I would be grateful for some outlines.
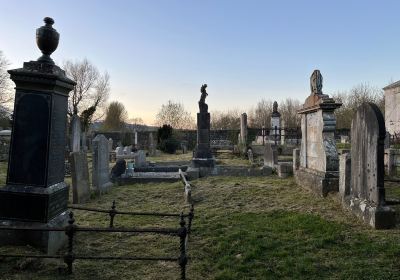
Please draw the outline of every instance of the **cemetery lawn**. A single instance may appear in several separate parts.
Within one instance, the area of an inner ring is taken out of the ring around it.
[[[293,179],[281,179],[273,177],[210,177],[193,181],[193,197],[195,204],[195,212],[188,250],[190,258],[187,269],[187,279],[400,279],[400,229],[376,231],[365,225],[350,213],[343,209],[334,196],[318,197],[296,185]],[[74,265],[74,274],[70,277],[58,272],[59,268],[64,266],[61,260],[50,261],[22,260],[0,258],[0,279],[179,279],[179,268],[177,264],[164,262],[94,261],[77,260]],[[158,211],[175,213],[189,210],[183,203],[183,193],[181,181],[176,183],[142,184],[115,187],[107,194],[93,199],[84,206],[108,209],[115,198],[117,209],[131,211]],[[109,255],[176,256],[178,252],[178,240],[172,237],[129,234],[78,233],[76,254]],[[115,226],[154,227],[175,227],[179,224],[177,218],[160,218],[116,216]],[[77,225],[108,226],[107,215],[74,210]],[[0,247],[0,252],[16,253],[24,251],[39,253],[31,247]]]

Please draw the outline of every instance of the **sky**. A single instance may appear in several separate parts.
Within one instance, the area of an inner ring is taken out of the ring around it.
[[[103,1],[85,0],[50,0],[46,1],[14,0],[0,0],[0,49],[10,62],[9,68],[21,68],[24,61],[36,60],[41,54],[35,43],[35,29],[43,25],[43,18],[50,15],[55,21],[54,27],[60,34],[59,47],[52,56],[58,66],[67,60],[81,60],[86,58],[103,71],[107,71],[111,78],[111,93],[109,101],[117,100],[125,105],[130,118],[140,117],[148,124],[152,123],[158,110],[169,100],[180,103],[195,116],[198,106],[201,85],[207,82],[209,95],[206,100],[210,111],[236,109],[244,112],[264,98],[279,101],[289,97],[302,101],[310,94],[309,77],[314,69],[319,69],[324,77],[323,93],[330,94],[347,90],[363,82],[381,88],[400,79],[400,67],[398,63],[400,41],[398,19],[400,1],[337,0],[333,1],[295,0],[200,0],[124,0]]]

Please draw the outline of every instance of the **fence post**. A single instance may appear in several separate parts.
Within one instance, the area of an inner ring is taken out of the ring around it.
[[[192,221],[194,217],[194,205],[192,204],[191,203],[190,210],[188,218],[188,234],[192,233],[191,232],[191,229]]]
[[[116,214],[116,204],[114,199],[113,201],[110,212],[109,211],[110,221],[109,227],[112,228],[114,227],[114,218]]]
[[[69,214],[69,217],[68,224],[65,228],[65,233],[68,237],[68,248],[67,252],[64,256],[64,262],[67,264],[68,268],[68,274],[72,274],[72,265],[74,261],[75,257],[73,251],[73,238],[76,231],[76,225],[74,225],[75,220],[74,217],[72,210]]]
[[[187,262],[186,249],[186,244],[187,230],[185,226],[185,222],[183,212],[182,212],[180,216],[180,227],[178,231],[178,235],[180,238],[180,252],[179,263],[181,270],[181,280],[186,280],[186,266]]]

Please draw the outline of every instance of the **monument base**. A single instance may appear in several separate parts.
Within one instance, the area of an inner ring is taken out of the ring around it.
[[[49,255],[54,254],[64,246],[68,239],[64,231],[24,231],[0,230],[0,245],[29,245],[38,248]],[[0,226],[25,227],[35,227],[46,228],[63,227],[68,224],[68,216],[67,212],[64,212],[59,215],[47,223],[5,220],[0,220]]]
[[[295,179],[297,184],[303,186],[324,197],[330,192],[339,192],[339,176],[338,172],[324,172],[310,169],[302,167],[298,167],[300,168],[294,172]]]
[[[213,172],[215,168],[216,164],[215,163],[215,158],[193,158],[192,161],[191,167],[196,168],[199,170],[199,177],[203,177],[207,176]]]
[[[395,211],[388,206],[379,206],[373,205],[367,201],[358,198],[347,196],[343,198],[342,202],[345,207],[351,210],[354,214],[372,227],[376,229],[386,229],[393,228],[396,223],[395,215]]]

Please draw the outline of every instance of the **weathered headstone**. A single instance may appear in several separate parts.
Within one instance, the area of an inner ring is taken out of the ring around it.
[[[93,187],[97,193],[102,193],[107,192],[112,185],[110,182],[109,173],[109,160],[108,141],[104,135],[99,134],[92,140],[92,162],[93,166],[92,171],[92,183]]]
[[[242,113],[240,117],[240,143],[242,143],[246,148],[247,142],[247,136],[248,132],[247,123],[247,115],[246,113]]]
[[[358,108],[355,116],[352,121],[351,130],[351,173],[350,194],[343,198],[344,203],[359,217],[368,224],[377,229],[394,227],[395,223],[395,213],[391,208],[386,205],[384,183],[384,140],[386,133],[384,118],[380,110],[375,104],[369,103],[364,103]]]
[[[78,115],[74,114],[71,119],[72,134],[71,135],[72,148],[72,152],[78,152],[82,149],[80,147],[82,146],[80,145],[81,139],[81,124],[80,119]]]
[[[146,155],[145,151],[141,150],[139,150],[134,154],[135,166],[136,167],[146,167],[147,165],[146,159]]]
[[[207,95],[206,89],[207,85],[205,83],[201,88],[201,97],[199,102],[199,109],[200,111],[197,115],[197,143],[196,148],[194,152],[194,156],[192,160],[192,166],[196,168],[203,168],[204,172],[200,171],[201,175],[205,175],[207,173],[206,169],[214,168],[215,164],[215,160],[212,155],[210,147],[210,113],[208,113],[208,105],[204,102]]]
[[[71,170],[72,183],[73,197],[73,204],[79,203],[78,204],[87,202],[90,198],[90,187],[88,167],[86,152],[73,152],[70,154]]]
[[[36,30],[36,37],[37,43],[43,54],[37,61],[24,62],[23,68],[8,71],[16,86],[9,164],[7,175],[6,186],[0,189],[0,225],[7,226],[31,226],[47,228],[64,226],[67,222],[67,208],[69,188],[64,181],[64,173],[68,95],[70,91],[74,88],[75,82],[66,77],[65,72],[54,63],[50,56],[57,47],[59,39],[59,33],[52,27],[54,20],[50,18],[44,18],[46,25]],[[66,241],[65,232],[35,231],[0,231],[0,244],[29,244],[42,249],[49,254],[54,254]]]
[[[310,79],[311,94],[306,100],[302,108],[298,112],[301,116],[301,122],[302,136],[300,154],[300,167],[294,173],[297,184],[304,186],[325,197],[330,192],[337,192],[339,187],[339,161],[336,146],[335,136],[336,122],[336,118],[334,112],[335,109],[342,106],[327,95],[322,93],[322,76],[318,70],[315,70]]]
[[[266,143],[264,147],[264,166],[269,166],[267,167],[275,168],[275,166],[278,162],[278,155],[277,151],[276,146],[269,144],[271,143]]]

